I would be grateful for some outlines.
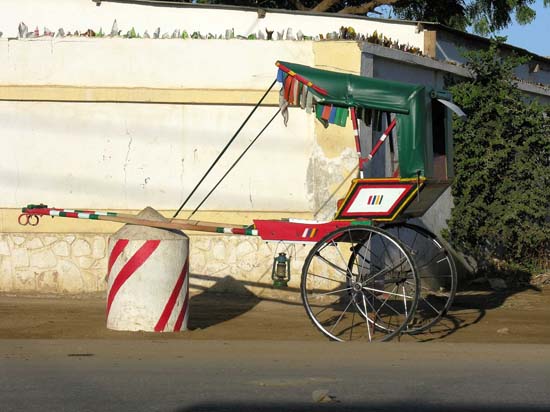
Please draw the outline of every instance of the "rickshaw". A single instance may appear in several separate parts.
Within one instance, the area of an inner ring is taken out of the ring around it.
[[[41,215],[103,220],[167,228],[239,235],[259,236],[265,241],[314,243],[302,266],[300,290],[306,313],[316,328],[329,339],[339,341],[386,341],[402,334],[418,334],[427,332],[447,313],[456,292],[457,272],[451,252],[444,242],[424,227],[409,220],[422,216],[452,183],[452,138],[450,130],[451,111],[461,116],[465,115],[452,101],[448,93],[425,86],[377,79],[319,69],[289,62],[277,61],[277,78],[245,121],[249,119],[276,82],[281,83],[279,112],[288,120],[288,107],[300,107],[315,116],[326,128],[330,125],[345,126],[349,117],[353,128],[358,161],[358,177],[353,179],[345,197],[338,201],[334,218],[326,221],[292,219],[268,220],[255,219],[251,225],[242,226],[176,219],[178,214],[242,128],[238,130],[169,222],[148,221],[135,216],[106,212],[49,208],[44,204],[23,207],[20,224],[37,224]],[[380,177],[369,176],[369,163],[385,143],[389,144],[390,166]],[[375,131],[384,123],[386,127],[368,153],[359,132],[359,124]],[[284,252],[274,258],[273,273],[284,281],[287,260]],[[231,170],[261,134],[261,131],[224,176]]]

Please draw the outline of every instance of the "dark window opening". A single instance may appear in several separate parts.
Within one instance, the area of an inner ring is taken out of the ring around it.
[[[433,162],[433,177],[437,179],[447,179],[446,134],[446,110],[445,106],[435,100],[432,100],[432,120]]]

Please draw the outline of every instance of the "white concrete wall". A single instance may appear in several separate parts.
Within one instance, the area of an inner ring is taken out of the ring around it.
[[[44,38],[16,41],[0,40],[0,84],[11,85],[50,85],[108,87],[134,87],[192,89],[250,89],[265,90],[276,76],[276,60],[284,60],[309,65],[313,64],[313,52],[311,42],[282,41],[278,42],[231,40],[195,40],[169,39],[165,40],[89,38]]]
[[[102,27],[104,32],[110,32],[114,19],[117,19],[119,28],[124,34],[133,27],[141,34],[147,29],[151,34],[159,26],[162,33],[167,32],[171,34],[175,29],[186,30],[190,33],[198,30],[203,34],[223,34],[226,29],[234,28],[236,35],[247,35],[265,29],[281,31],[291,28],[295,34],[299,29],[306,35],[313,36],[339,30],[341,26],[354,27],[357,32],[372,34],[375,30],[404,44],[408,43],[423,50],[424,38],[422,32],[416,33],[414,24],[405,24],[397,22],[360,18],[352,18],[312,15],[300,15],[270,12],[263,18],[259,19],[256,10],[238,10],[211,8],[187,7],[183,8],[146,6],[105,2],[98,7],[90,0],[1,0],[0,29],[9,37],[17,37],[17,24],[22,20],[31,30],[38,26],[41,32],[46,25],[51,31],[62,27],[67,31],[85,31],[90,28],[97,31]]]
[[[44,102],[2,101],[0,107],[4,153],[10,154],[1,165],[0,207],[15,207],[39,201],[74,207],[136,209],[148,204],[158,209],[176,209],[198,181],[251,110],[249,105],[201,105]],[[0,85],[36,86],[51,85],[61,86],[190,89],[214,89],[223,97],[224,90],[266,89],[273,80],[277,70],[274,63],[278,58],[313,65],[312,42],[264,42],[181,40],[79,39],[16,40],[0,41]],[[306,174],[313,147],[313,118],[303,113],[291,113],[291,127],[284,127],[281,118],[276,119],[239,166],[232,172],[204,209],[228,210],[310,210],[306,181]],[[257,112],[194,199],[200,199],[262,128],[277,109],[269,106]],[[273,186],[286,189],[284,194],[274,192]]]
[[[0,203],[2,207],[17,208],[29,203],[43,202],[63,207],[118,209],[140,209],[148,205],[160,210],[176,209],[190,192],[250,111],[248,106],[130,104],[108,103],[10,102],[0,102],[0,119],[4,157],[0,167]],[[304,211],[313,209],[307,191],[307,171],[314,145],[313,118],[293,108],[290,127],[284,127],[282,118],[277,118],[201,209],[234,210]],[[273,107],[259,109],[188,206],[193,207],[212,187],[277,110]]]

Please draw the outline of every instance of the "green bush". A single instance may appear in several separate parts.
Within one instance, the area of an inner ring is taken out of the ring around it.
[[[513,76],[514,67],[526,62],[525,58],[499,56],[498,45],[495,41],[488,50],[465,53],[468,67],[475,78],[450,87],[454,100],[469,115],[466,121],[455,120],[453,124],[455,151],[455,179],[452,190],[455,204],[449,224],[448,238],[455,246],[476,259],[481,269],[502,268],[508,273],[510,268],[531,272],[538,270],[549,263],[550,212],[550,107],[527,101],[525,95],[518,89]]]

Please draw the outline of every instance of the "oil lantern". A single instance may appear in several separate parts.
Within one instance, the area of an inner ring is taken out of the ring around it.
[[[276,288],[280,288],[288,286],[288,282],[290,281],[290,259],[283,251],[274,258],[271,277],[273,281],[273,286]]]

